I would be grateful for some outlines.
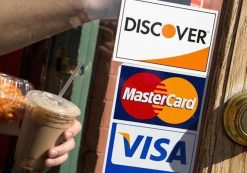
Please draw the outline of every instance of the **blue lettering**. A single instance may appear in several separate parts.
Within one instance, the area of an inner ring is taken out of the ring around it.
[[[159,156],[151,155],[150,158],[151,160],[156,161],[161,161],[165,159],[167,155],[167,153],[165,149],[160,145],[163,144],[169,144],[170,142],[170,140],[168,139],[162,138],[160,139],[159,139],[155,142],[154,147],[160,154]]]
[[[124,138],[125,154],[126,157],[132,157],[136,151],[142,140],[143,140],[144,136],[138,135],[138,136],[135,141],[133,145],[132,146],[131,148],[130,144],[127,139]]]
[[[177,160],[181,162],[181,164],[186,164],[186,153],[185,142],[183,141],[179,141],[175,146],[169,156],[167,160],[167,162],[171,163],[172,162],[175,160]],[[177,155],[179,151],[180,155]]]
[[[141,158],[142,159],[146,159],[150,146],[151,142],[153,138],[148,136],[146,139],[144,146],[142,151],[140,159]]]
[[[148,155],[150,160],[157,161],[162,161],[166,159],[166,162],[172,163],[175,160],[180,161],[181,164],[186,164],[186,145],[184,141],[180,141],[176,143],[170,154],[168,154],[165,148],[165,146],[170,144],[170,140],[165,138],[161,138],[156,140],[152,146],[151,146],[153,138],[154,137],[147,136],[145,140],[143,135],[138,135],[135,140],[132,146],[130,146],[130,143],[127,138],[124,137],[125,156],[128,157],[133,157],[133,156],[136,152],[138,148],[143,147],[140,155],[140,159],[147,159]],[[149,153],[149,151],[151,147],[155,147],[153,148],[159,153],[155,155],[156,154]],[[143,145],[141,145],[141,143],[144,139],[145,141]]]

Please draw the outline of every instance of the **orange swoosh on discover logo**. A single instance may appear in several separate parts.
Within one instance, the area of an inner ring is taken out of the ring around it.
[[[144,62],[147,62],[161,65],[165,65],[169,66],[185,68],[190,69],[202,71],[206,71],[208,57],[209,51],[209,47],[208,47],[201,50],[190,53],[183,55],[176,56],[172,57],[155,59],[148,60],[144,60]]]

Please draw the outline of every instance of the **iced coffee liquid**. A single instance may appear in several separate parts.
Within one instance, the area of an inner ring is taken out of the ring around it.
[[[24,117],[20,135],[18,139],[16,151],[15,156],[16,165],[15,166],[31,172],[39,172],[44,170],[44,161],[47,156],[47,151],[52,147],[62,142],[63,140],[63,133],[65,129],[71,127],[72,123],[76,116],[80,115],[80,110],[72,103],[64,99],[59,98],[55,95],[45,92],[35,90],[29,92],[26,96],[27,101],[28,105],[26,109]]]

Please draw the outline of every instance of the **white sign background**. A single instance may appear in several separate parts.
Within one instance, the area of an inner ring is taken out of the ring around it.
[[[121,124],[118,124],[116,129],[115,138],[112,157],[112,163],[119,165],[138,167],[157,170],[166,171],[187,172],[187,173],[191,172],[191,165],[194,147],[195,147],[195,142],[196,134],[183,133],[169,130],[147,128],[138,126],[134,126]],[[124,152],[125,150],[123,140],[123,136],[119,133],[124,132],[130,134],[131,139],[130,144],[131,146],[138,135],[143,135],[144,138],[138,147],[133,157],[126,157]],[[174,160],[172,163],[166,162],[169,155],[176,144],[176,143],[181,140],[185,142],[186,156],[185,154],[186,160],[186,164],[182,164],[178,161]],[[164,144],[162,145],[167,152],[167,156],[165,160],[159,161],[153,161],[149,159],[151,154],[158,156],[160,153],[153,147],[155,140],[159,139],[161,138],[165,138],[171,141],[169,144]],[[141,159],[139,158],[141,154],[145,140],[145,136],[151,136],[153,139],[146,159]]]
[[[195,52],[212,46],[212,42],[216,23],[217,11],[198,9],[200,8],[189,7],[158,1],[148,0],[150,1],[132,0],[123,0],[120,15],[116,41],[115,46],[113,57],[114,60],[131,63],[138,64],[143,63],[139,61],[154,59],[168,58]],[[177,34],[172,38],[168,39],[162,36],[157,37],[152,35],[151,33],[147,34],[136,33],[136,31],[125,31],[124,29],[127,16],[135,19],[137,21],[138,19],[151,21],[151,23],[158,22],[162,23],[163,25],[167,24],[171,24],[175,26],[179,26],[182,32],[186,27],[206,31],[207,35],[205,39],[206,44],[190,42],[188,42],[188,37],[189,29],[184,38],[180,41]]]

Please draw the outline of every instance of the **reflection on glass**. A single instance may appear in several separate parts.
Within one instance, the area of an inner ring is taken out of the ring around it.
[[[223,0],[216,0],[218,1],[212,0],[191,0],[191,6],[193,6],[203,8],[209,9],[218,10],[220,11],[221,9]]]

